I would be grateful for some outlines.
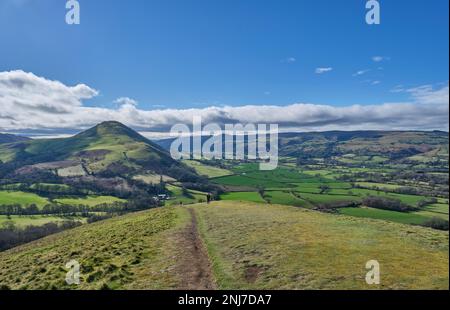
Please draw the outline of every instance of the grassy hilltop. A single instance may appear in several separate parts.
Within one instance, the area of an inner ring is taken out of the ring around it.
[[[199,231],[198,238],[205,247],[205,255],[211,263],[209,281],[213,287],[228,289],[260,288],[267,289],[448,289],[448,233],[420,227],[333,215],[286,206],[248,203],[216,202],[210,205],[201,204],[184,207],[168,207],[132,214],[77,228],[45,238],[35,242],[0,253],[0,278],[3,286],[14,289],[149,289],[196,288],[191,282],[196,280],[190,272],[197,268],[208,268],[205,263],[198,267],[192,261],[192,251],[186,246],[193,230]],[[81,263],[82,284],[78,287],[70,287],[64,282],[66,270],[63,265],[71,259],[77,259]],[[378,260],[381,265],[382,285],[370,288],[365,282],[365,263],[372,259]]]

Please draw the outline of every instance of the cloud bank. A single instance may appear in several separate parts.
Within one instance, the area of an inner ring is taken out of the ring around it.
[[[437,88],[430,85],[399,90],[410,95],[409,102],[383,103],[377,105],[357,105],[338,107],[329,105],[306,103],[299,103],[283,106],[259,105],[213,107],[190,109],[167,109],[145,110],[139,108],[136,101],[127,97],[116,99],[117,107],[113,109],[83,106],[83,101],[97,96],[100,92],[84,84],[68,86],[58,81],[53,81],[22,71],[12,71],[8,72],[0,72],[0,132],[27,132],[64,133],[85,129],[103,121],[116,120],[143,132],[167,132],[176,123],[192,124],[193,116],[200,115],[205,123],[276,123],[286,131],[355,130],[449,130],[449,84]]]

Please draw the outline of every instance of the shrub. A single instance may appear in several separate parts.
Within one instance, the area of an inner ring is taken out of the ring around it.
[[[449,230],[449,221],[440,218],[436,218],[436,217],[426,221],[423,225],[423,226],[430,227],[434,229],[442,230],[447,231]]]
[[[365,206],[372,208],[376,208],[381,209],[402,212],[406,212],[415,211],[419,208],[408,205],[404,203],[397,199],[393,199],[385,197],[379,197],[369,196],[365,198],[364,198],[362,202]]]

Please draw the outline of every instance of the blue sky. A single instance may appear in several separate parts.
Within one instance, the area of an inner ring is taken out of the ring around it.
[[[212,106],[275,105],[284,106],[296,103],[309,103],[340,107],[415,101],[419,95],[410,90],[428,86],[428,92],[437,91],[446,86],[448,95],[448,57],[449,53],[448,30],[448,0],[399,0],[393,1],[381,0],[381,25],[370,26],[365,23],[365,0],[332,1],[328,0],[133,0],[127,1],[79,0],[81,7],[81,25],[72,26],[65,24],[65,0],[0,0],[0,72],[19,70],[69,86],[85,84],[99,93],[78,101],[85,107],[118,108],[117,98],[127,97],[139,102],[139,110],[205,108]],[[318,75],[318,68],[333,69]],[[4,125],[4,131],[13,127]]]

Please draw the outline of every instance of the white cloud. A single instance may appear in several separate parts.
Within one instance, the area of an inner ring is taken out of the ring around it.
[[[395,87],[390,90],[390,92],[395,93],[400,93],[405,91],[404,86],[402,85],[396,85]]]
[[[2,105],[2,110],[10,111],[8,113],[18,113],[22,108],[36,113],[43,112],[53,114],[70,113],[77,107],[82,105],[81,101],[85,99],[89,99],[98,95],[98,91],[83,84],[79,84],[75,86],[67,86],[58,81],[53,81],[37,76],[32,73],[28,73],[21,71],[11,71],[7,72],[0,72],[0,101]]]
[[[136,101],[127,97],[119,98],[123,104],[113,109],[83,106],[82,101],[96,96],[99,92],[83,84],[67,86],[57,81],[53,81],[20,71],[0,72],[0,131],[36,133],[40,132],[50,135],[57,133],[66,133],[88,128],[102,121],[113,120],[119,121],[138,130],[148,132],[162,132],[170,130],[171,126],[177,123],[191,124],[193,116],[200,115],[205,123],[277,123],[281,128],[306,131],[317,130],[390,130],[395,129],[448,130],[449,122],[448,114],[449,108],[448,100],[449,92],[448,82],[443,86],[435,87],[428,85],[409,89],[405,92],[411,96],[409,102],[387,103],[371,105],[332,106],[324,104],[296,103],[284,106],[264,105],[229,106],[182,109],[170,109],[144,110],[131,103]]]
[[[359,76],[363,75],[371,70],[369,69],[365,69],[367,70],[363,70],[357,71],[357,72],[352,75],[354,76]]]
[[[316,68],[315,73],[317,74],[321,74],[332,71],[334,69],[330,67],[322,67],[320,68]]]
[[[375,62],[379,62],[386,61],[390,60],[390,57],[380,56],[373,56],[372,59]]]
[[[372,85],[377,85],[381,83],[381,81],[375,80],[376,81],[372,81],[371,84]]]
[[[426,85],[414,88],[407,89],[406,92],[410,93],[417,102],[425,104],[442,105],[449,105],[449,88],[448,84],[440,89],[436,89],[431,85]]]
[[[139,103],[135,100],[128,97],[121,97],[117,99],[113,102],[119,105],[126,105],[137,106],[138,104]]]
[[[282,61],[282,62],[287,63],[294,63],[298,60],[294,57],[289,57],[283,60]]]

